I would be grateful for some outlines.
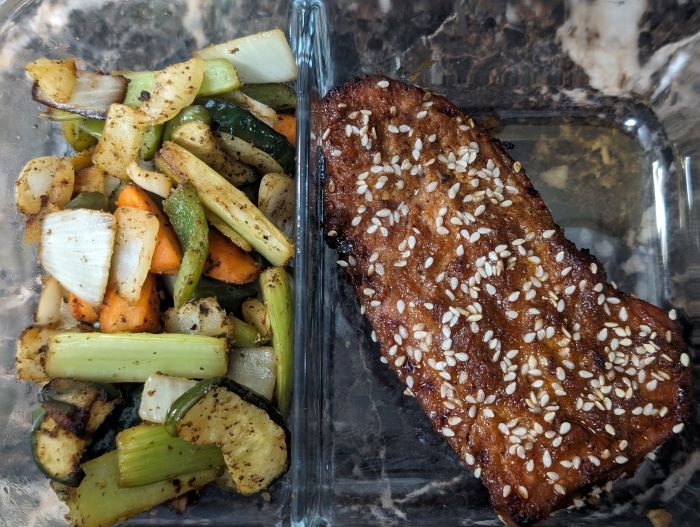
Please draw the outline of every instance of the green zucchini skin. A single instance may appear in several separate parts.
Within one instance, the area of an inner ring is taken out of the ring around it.
[[[240,91],[252,98],[255,99],[279,112],[294,112],[296,105],[296,94],[290,87],[285,84],[270,83],[268,84],[246,84],[240,87]]]
[[[207,99],[203,102],[211,117],[213,123],[218,130],[231,134],[251,143],[256,147],[272,156],[281,165],[285,172],[292,173],[294,169],[295,149],[286,138],[242,108],[234,104],[216,99]]]
[[[74,486],[78,484],[84,475],[80,466],[80,457],[73,455],[74,460],[70,463],[71,469],[67,471],[59,472],[50,468],[51,462],[50,456],[55,454],[57,450],[49,451],[39,445],[43,436],[50,436],[61,445],[59,451],[62,453],[82,450],[81,439],[70,431],[62,429],[59,424],[58,429],[48,423],[51,418],[43,407],[39,406],[34,412],[32,426],[30,432],[30,447],[33,460],[42,473],[55,482],[70,486]]]
[[[69,431],[81,438],[94,431],[89,429],[90,425],[99,426],[104,419],[93,415],[99,422],[90,423],[91,415],[98,410],[98,402],[112,403],[113,407],[122,399],[119,390],[108,384],[83,381],[66,378],[55,378],[45,385],[38,395],[38,401],[48,415],[56,421],[62,429]]]
[[[249,404],[256,406],[266,411],[271,420],[283,429],[285,433],[285,438],[288,450],[291,444],[291,436],[285,418],[272,403],[262,396],[229,378],[222,378],[219,385],[234,393]],[[280,476],[284,474],[289,469],[289,454],[287,457],[287,466],[284,472]]]

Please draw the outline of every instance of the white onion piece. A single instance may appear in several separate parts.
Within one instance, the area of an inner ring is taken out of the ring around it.
[[[270,400],[272,399],[276,376],[276,370],[274,352],[272,347],[252,347],[250,348],[238,348],[233,350],[230,355],[230,364],[227,376],[236,382],[243,385]]]
[[[273,128],[278,120],[277,112],[272,108],[257,100],[252,98],[238,90],[235,90],[227,94],[226,94],[224,98],[240,106],[249,112],[262,122]]]
[[[50,213],[45,216],[42,223],[39,256],[40,261],[45,270],[57,280],[68,291],[91,304],[100,304],[103,299],[107,284],[115,237],[115,219],[111,214],[99,211],[84,209],[76,209]]]
[[[44,283],[35,314],[35,321],[38,326],[46,326],[54,324],[60,321],[62,317],[61,311],[63,299],[63,291],[58,281],[50,276],[46,276],[43,281]]]
[[[167,198],[172,188],[172,180],[167,176],[159,172],[145,169],[140,166],[135,160],[126,169],[127,174],[134,183],[145,190],[164,198]]]
[[[186,303],[178,309],[170,308],[164,313],[164,330],[168,333],[180,333],[195,334],[215,337],[226,336],[229,332],[230,328],[226,320],[226,313],[214,297],[208,297],[191,301]]]
[[[281,173],[269,173],[262,178],[259,189],[258,198],[258,207],[272,222],[277,227],[283,232],[288,239],[294,239],[295,219],[295,184],[293,179]]]
[[[49,191],[51,188],[54,176],[62,158],[51,156],[33,158],[26,163],[21,172],[16,183],[16,203],[20,212],[29,215],[34,215],[39,213],[44,203],[48,198]]]
[[[277,83],[293,81],[297,76],[297,68],[295,59],[284,33],[279,28],[254,34],[207,47],[196,52],[194,55],[206,60],[217,59],[225,59],[232,63],[235,68],[242,83]]]
[[[139,410],[139,416],[142,420],[157,423],[164,423],[168,409],[179,397],[196,384],[196,381],[184,378],[168,376],[160,374],[151,374],[144,384]]]
[[[112,286],[120,296],[132,303],[140,298],[142,286],[146,279],[151,263],[156,244],[159,227],[159,221],[155,215],[144,210],[128,207],[120,207],[115,211],[116,227],[116,233],[110,280]]]
[[[104,119],[107,114],[111,104],[120,103],[124,100],[129,81],[123,76],[84,71],[77,71],[75,81],[70,98],[63,102],[51,96],[50,92],[44,90],[39,82],[35,82],[32,93],[35,100],[50,107],[78,114],[87,117],[98,119]]]

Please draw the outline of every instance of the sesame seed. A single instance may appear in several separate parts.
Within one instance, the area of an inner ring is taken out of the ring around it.
[[[543,465],[548,468],[551,466],[552,462],[551,453],[547,450],[545,450],[542,457]]]
[[[617,464],[624,464],[628,462],[628,458],[624,456],[620,455],[614,458],[614,462]]]
[[[614,436],[615,436],[615,430],[613,426],[609,424],[606,424],[605,426],[605,430],[609,435]]]
[[[464,458],[468,465],[472,465],[475,463],[475,459],[473,455],[471,453],[467,452],[464,453]]]
[[[527,490],[524,486],[520,485],[517,487],[517,491],[520,496],[524,499],[528,499],[529,495],[529,494]]]
[[[454,431],[452,429],[448,427],[444,427],[442,430],[442,434],[446,437],[454,437],[455,435]]]
[[[389,86],[389,82],[386,80],[381,80],[376,84],[379,88],[383,89],[387,88]]]
[[[687,353],[682,353],[680,357],[680,361],[683,366],[686,367],[689,365],[689,357]]]
[[[676,320],[677,318],[677,313],[675,309],[671,309],[670,311],[669,309],[668,315],[671,320]]]
[[[672,431],[677,434],[681,432],[682,431],[684,427],[684,423],[677,423],[677,424],[673,426]]]
[[[334,157],[340,157],[342,154],[341,150],[335,149],[331,152],[331,156]]]
[[[553,487],[555,493],[559,494],[560,495],[564,495],[566,494],[566,490],[565,489],[561,484],[555,483]]]
[[[399,299],[397,302],[396,306],[399,313],[401,314],[404,312],[405,308],[405,303],[403,300]]]
[[[503,486],[502,493],[503,497],[506,498],[510,495],[512,488],[510,487],[512,486],[507,484]]]
[[[543,232],[542,237],[546,239],[548,239],[552,237],[555,233],[555,230],[547,230]]]

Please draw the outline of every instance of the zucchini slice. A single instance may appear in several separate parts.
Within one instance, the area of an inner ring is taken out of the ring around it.
[[[55,378],[44,386],[38,397],[39,401],[50,416],[60,424],[63,428],[81,436],[94,433],[112,411],[121,401],[121,393],[109,384],[95,383],[66,378]]]
[[[80,463],[93,434],[121,400],[120,392],[109,385],[85,382],[64,378],[57,378],[45,385],[39,395],[40,406],[35,412],[31,434],[31,446],[33,458],[41,471],[54,481],[70,485],[76,485],[82,477]]]
[[[244,495],[250,495],[263,490],[287,471],[289,464],[289,432],[281,415],[265,399],[230,379],[221,379],[215,386],[210,382],[196,385],[182,396],[171,406],[166,426],[171,429],[173,419],[178,437],[199,445],[217,444],[221,447],[228,472],[238,492]],[[184,412],[179,409],[190,407]]]
[[[46,476],[55,481],[69,485],[76,485],[82,477],[80,462],[88,443],[87,439],[80,438],[74,433],[61,427],[57,421],[53,419],[43,407],[39,407],[35,412],[30,437],[32,455],[37,466]]]

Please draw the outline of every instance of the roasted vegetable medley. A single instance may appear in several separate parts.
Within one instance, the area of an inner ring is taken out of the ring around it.
[[[284,417],[290,409],[292,388],[293,312],[289,264],[294,252],[295,93],[289,84],[296,79],[296,62],[283,32],[274,29],[198,50],[189,60],[155,71],[93,72],[79,60],[41,58],[27,65],[34,99],[46,107],[43,116],[57,123],[74,155],[35,157],[23,167],[16,184],[16,206],[26,218],[25,242],[36,245],[44,277],[34,323],[17,339],[17,377],[42,385],[33,419],[30,443],[34,459],[69,508],[68,521],[77,526],[104,527],[214,482],[246,496],[267,489],[289,466],[289,435]]]

